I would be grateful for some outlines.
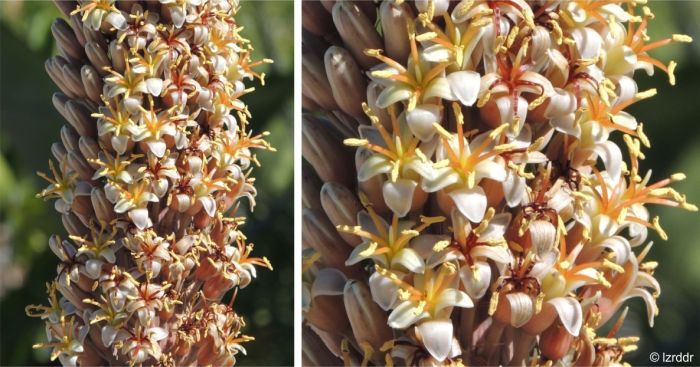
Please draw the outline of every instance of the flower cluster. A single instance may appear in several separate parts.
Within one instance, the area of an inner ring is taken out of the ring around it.
[[[636,338],[615,336],[626,314],[625,300],[642,298],[653,326],[660,288],[653,275],[657,262],[647,260],[649,228],[667,239],[657,217],[651,217],[647,206],[653,204],[698,210],[668,185],[685,177],[679,173],[655,182],[639,168],[650,142],[639,121],[625,110],[632,104],[655,95],[655,90],[640,91],[633,77],[638,68],[651,75],[660,68],[674,85],[674,61],[666,65],[649,54],[653,49],[674,42],[691,42],[685,34],[651,42],[646,30],[654,15],[643,1],[435,0],[379,2],[304,2],[303,102],[306,110],[303,153],[314,172],[305,172],[303,228],[304,252],[305,361],[309,364],[444,365],[531,365],[538,364],[617,365],[625,353],[635,349]],[[615,325],[607,335],[596,334],[609,321]]]
[[[47,72],[62,91],[52,97],[55,107],[68,122],[61,130],[61,141],[51,147],[57,165],[50,161],[51,175],[39,174],[51,184],[37,196],[54,200],[69,236],[50,238],[50,248],[59,259],[58,276],[48,284],[50,306],[27,306],[27,314],[45,319],[48,342],[34,346],[52,348],[52,360],[58,357],[63,365],[234,365],[236,353],[245,352],[242,343],[253,339],[240,333],[244,322],[232,309],[234,296],[229,303],[220,303],[227,291],[246,287],[256,275],[256,267],[272,268],[266,258],[251,257],[252,247],[241,230],[241,198],[254,207],[256,192],[251,171],[257,163],[254,149],[273,150],[265,140],[266,132],[254,136],[249,127],[250,114],[241,97],[254,90],[244,81],[265,78],[252,69],[270,60],[251,61],[251,43],[240,35],[241,28],[234,19],[240,5],[234,0],[199,0],[147,2],[103,0],[57,1],[68,21],[58,19],[51,28],[61,54],[46,61]]]

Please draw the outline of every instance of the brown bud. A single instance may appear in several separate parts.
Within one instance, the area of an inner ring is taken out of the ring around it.
[[[363,208],[356,195],[344,186],[333,182],[328,182],[323,185],[320,195],[321,199],[321,204],[330,221],[335,225],[349,225],[353,226],[357,224],[357,213],[363,209]],[[347,243],[354,247],[362,243],[361,239],[357,236],[343,232],[339,234]]]
[[[351,185],[354,180],[354,172],[353,172],[348,148],[344,146],[341,137],[328,121],[305,115],[302,120],[302,155],[312,166],[322,181],[326,182],[333,181],[347,185]],[[338,169],[343,167],[347,169]]]
[[[323,184],[314,170],[305,163],[302,165],[302,204],[304,208],[322,209],[322,205],[320,199],[320,191]]]
[[[375,362],[380,363],[384,362],[381,354],[378,349],[386,342],[394,338],[391,330],[387,323],[387,314],[373,301],[368,286],[362,282],[351,280],[346,283],[344,294],[344,298],[345,306],[355,338],[358,343],[367,342],[372,346],[375,352],[374,357]]]
[[[318,328],[333,333],[343,332],[349,326],[343,299],[341,295],[331,296],[333,295],[321,295],[313,298],[307,312],[304,317],[311,324]]]
[[[393,2],[387,1],[380,4],[379,12],[382,28],[382,33],[384,37],[384,50],[389,57],[403,64],[407,60],[410,50],[410,44],[407,29],[407,22],[411,22],[415,19],[413,13],[407,3],[402,3],[399,5]]]
[[[302,59],[303,94],[311,99],[323,109],[328,110],[333,110],[339,108],[333,96],[322,59],[313,52],[303,52]],[[305,3],[314,1],[305,1]]]
[[[59,18],[54,21],[51,27],[51,30],[57,45],[62,55],[77,60],[82,59],[84,54],[82,45],[78,40],[70,25],[64,20]]]
[[[329,13],[319,1],[302,1],[302,26],[307,30],[317,35],[322,36],[334,30],[334,26]]]
[[[304,209],[302,217],[302,239],[304,246],[312,247],[320,253],[323,263],[329,266],[334,267],[346,272],[345,262],[349,255],[351,249],[343,239],[339,235],[336,229],[323,212],[315,209]]]
[[[325,346],[323,341],[318,334],[316,334],[309,326],[304,326],[302,329],[302,340],[303,346],[302,351],[303,365],[318,366],[338,366],[342,365],[342,361],[337,357]]]
[[[366,92],[366,81],[356,62],[347,50],[337,46],[332,46],[325,52],[324,61],[326,74],[330,84],[333,96],[341,110],[355,117],[361,117],[365,115],[362,106]]]
[[[102,77],[108,73],[104,69],[105,67],[109,67],[111,64],[107,56],[105,47],[100,45],[96,42],[87,42],[85,46],[85,51],[87,56],[94,68]]]
[[[373,23],[359,7],[358,5],[349,1],[340,0],[333,6],[332,13],[333,20],[343,41],[359,64],[364,69],[369,69],[380,62],[376,59],[363,54],[365,49],[379,49],[383,46],[380,38],[374,27]]]
[[[84,65],[81,69],[81,75],[82,83],[86,93],[86,96],[95,102],[99,103],[103,85],[102,80],[100,76],[93,66],[89,65]]]
[[[547,329],[540,335],[539,346],[543,356],[549,359],[556,361],[565,356],[569,351],[574,338],[571,334],[570,335],[560,322],[556,322]]]

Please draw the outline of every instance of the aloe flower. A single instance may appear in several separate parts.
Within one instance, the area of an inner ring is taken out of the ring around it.
[[[267,259],[250,256],[253,248],[242,231],[245,217],[234,216],[245,197],[253,208],[255,193],[251,162],[258,163],[253,150],[272,149],[264,139],[267,133],[253,134],[249,120],[251,116],[240,97],[254,90],[245,81],[260,76],[250,68],[260,63],[250,61],[251,44],[241,36],[235,17],[240,5],[235,1],[166,1],[146,3],[108,0],[57,1],[57,5],[71,23],[59,18],[52,27],[61,54],[48,60],[46,69],[61,91],[54,95],[54,105],[69,123],[61,129],[61,141],[52,146],[51,176],[41,175],[51,184],[37,196],[54,200],[68,236],[53,236],[48,243],[59,260],[56,279],[48,283],[49,306],[27,306],[27,313],[45,320],[47,341],[34,346],[52,348],[51,359],[66,365],[233,365],[251,337],[240,333],[245,321],[233,309],[234,296],[228,303],[221,302],[228,290],[245,288],[256,276],[256,267],[272,268]]]
[[[649,229],[667,239],[658,217],[650,215],[649,206],[663,205],[697,212],[697,207],[669,186],[686,177],[680,172],[658,181],[641,167],[652,143],[639,119],[627,109],[656,95],[656,89],[639,91],[634,71],[664,71],[673,85],[676,63],[656,60],[653,50],[673,42],[691,42],[685,34],[654,41],[646,34],[654,13],[640,1],[461,1],[433,0],[364,2],[343,0],[332,2],[303,2],[303,155],[306,161],[303,183],[302,237],[304,249],[303,360],[306,365],[624,365],[625,354],[635,349],[639,337],[619,335],[629,302],[644,302],[650,325],[660,310],[656,302],[662,288],[653,276],[658,263],[646,259],[651,245]]]

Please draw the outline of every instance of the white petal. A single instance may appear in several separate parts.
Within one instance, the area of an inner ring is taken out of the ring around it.
[[[580,303],[576,299],[569,297],[557,297],[547,301],[546,305],[551,305],[556,311],[563,325],[566,329],[568,333],[576,337],[578,336],[583,322],[583,316]]]
[[[472,189],[462,189],[454,190],[448,193],[454,202],[459,211],[467,218],[471,221],[476,223],[481,221],[486,211],[487,203],[487,199],[484,191],[481,187],[477,186]]]
[[[162,158],[165,153],[167,147],[165,142],[162,140],[152,140],[147,142],[147,144],[150,150],[156,157],[161,158]]]
[[[202,206],[207,214],[210,216],[208,217],[214,217],[214,216],[216,212],[216,204],[215,200],[211,197],[209,196],[205,196],[198,199],[202,204]]]
[[[393,308],[398,298],[397,297],[398,285],[389,278],[380,274],[379,272],[374,272],[369,279],[369,286],[373,301],[379,305],[383,310],[387,311]]]
[[[382,155],[374,154],[369,157],[360,167],[358,171],[358,181],[363,182],[368,180],[376,175],[390,172],[392,168],[390,161]]]
[[[448,288],[443,290],[435,301],[435,313],[438,314],[442,310],[446,308],[457,307],[466,308],[470,308],[474,306],[474,305],[470,297],[464,292],[455,288]]]
[[[441,120],[440,106],[432,104],[423,104],[415,107],[413,110],[406,112],[406,121],[412,133],[422,141],[427,141],[433,138],[436,132],[436,130],[433,123],[442,121]]]
[[[509,251],[504,247],[498,246],[484,245],[480,245],[474,247],[471,251],[471,256],[476,257],[484,257],[492,260],[497,263],[504,264],[510,263],[511,259],[511,255]]]
[[[455,100],[455,97],[450,86],[448,79],[444,77],[436,77],[426,88],[425,93],[423,96],[423,100],[434,97],[442,98],[448,100]]]
[[[433,173],[433,177],[424,179],[422,182],[422,189],[427,192],[435,192],[458,182],[460,178],[458,174],[448,167],[439,169],[435,169]]]
[[[152,226],[152,224],[147,208],[136,208],[138,209],[133,209],[128,212],[128,216],[137,227],[142,230]]]
[[[399,217],[403,217],[408,214],[411,208],[414,191],[417,186],[415,181],[407,179],[400,179],[395,182],[386,181],[383,186],[383,194],[385,202],[390,209]]]
[[[519,205],[523,200],[525,196],[526,192],[526,180],[522,177],[518,175],[511,170],[508,170],[506,179],[502,182],[505,198],[507,203],[509,207],[514,207]]]
[[[448,74],[447,76],[452,92],[460,102],[466,106],[472,106],[476,101],[479,93],[481,77],[479,73],[472,71],[459,71]]]
[[[453,330],[453,322],[448,318],[447,320],[431,320],[425,321],[416,327],[416,330],[420,337],[426,350],[439,362],[444,361],[449,355],[452,348]]]
[[[105,20],[115,28],[119,30],[125,30],[127,26],[126,18],[122,14],[121,12],[117,11],[112,11],[106,16]]]
[[[489,264],[480,261],[475,263],[475,267],[463,266],[460,270],[460,277],[467,293],[471,297],[477,300],[483,297],[490,285],[491,281],[491,268]]]
[[[162,89],[163,84],[163,80],[159,78],[150,78],[146,80],[146,86],[149,93],[155,97],[160,96]]]
[[[425,262],[419,255],[416,251],[410,248],[403,248],[392,257],[392,263],[391,261],[392,268],[397,264],[404,266],[408,270],[414,273],[422,274],[425,269]]]
[[[404,329],[412,325],[419,320],[428,317],[428,313],[424,311],[419,313],[415,307],[416,305],[410,301],[404,301],[396,307],[388,317],[388,325],[395,329]]]
[[[505,233],[511,219],[511,213],[501,213],[495,215],[489,222],[485,230],[479,234],[480,241],[487,241],[501,239]]]
[[[633,288],[624,299],[620,300],[621,303],[628,299],[639,297],[643,299],[646,305],[649,324],[651,328],[654,326],[654,317],[658,314],[659,310],[654,297],[647,291],[643,289],[639,288]]]
[[[475,182],[479,183],[482,178],[488,178],[499,182],[503,182],[507,178],[507,173],[505,168],[503,165],[493,161],[483,161],[478,163],[474,169],[475,171]]]
[[[166,338],[168,336],[168,332],[163,328],[159,327],[153,327],[148,330],[149,338],[152,341],[159,341]]]
[[[425,60],[436,63],[445,62],[449,60],[451,56],[450,50],[444,46],[440,44],[434,44],[423,49],[423,51],[421,54]]]
[[[532,316],[534,312],[534,305],[531,297],[523,293],[517,292],[519,293],[510,293],[505,296],[510,306],[511,318],[511,326],[518,328],[524,325]]]
[[[102,327],[101,334],[101,338],[104,346],[108,348],[111,346],[114,341],[117,334],[117,330],[111,326],[110,325],[106,325]]]
[[[345,266],[351,266],[371,257],[372,256],[367,256],[362,253],[370,248],[370,242],[364,242],[354,248],[348,258],[345,262]],[[385,265],[387,264],[382,264]]]
[[[413,93],[408,88],[404,87],[397,87],[392,85],[383,90],[377,98],[376,105],[380,108],[386,108],[391,105],[397,102],[409,99]]]
[[[86,261],[85,265],[85,269],[86,275],[92,279],[96,279],[100,277],[102,270],[103,261],[96,259],[91,259]]]
[[[574,28],[571,32],[571,37],[575,40],[575,44],[578,49],[580,57],[584,59],[593,59],[599,56],[602,43],[602,39],[599,33],[588,27],[581,27],[579,28]]]

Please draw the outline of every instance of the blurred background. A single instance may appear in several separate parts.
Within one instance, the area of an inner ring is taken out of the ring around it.
[[[56,275],[56,259],[47,246],[48,237],[55,233],[66,236],[51,202],[45,202],[33,196],[45,186],[35,171],[47,171],[51,143],[59,140],[59,129],[65,123],[51,103],[51,95],[58,90],[44,70],[44,61],[56,52],[50,29],[52,22],[59,14],[51,1],[0,1],[0,365],[48,365],[49,349],[32,350],[32,344],[45,341],[44,323],[39,319],[25,317],[24,307],[28,304],[46,303],[45,284]],[[293,365],[293,49],[293,1],[257,1],[244,4],[236,20],[245,27],[243,35],[251,40],[256,49],[252,59],[272,58],[276,63],[260,68],[267,74],[265,87],[255,84],[258,92],[243,97],[253,115],[252,126],[255,131],[271,131],[269,140],[278,152],[260,152],[258,157],[264,167],[254,171],[258,192],[257,205],[243,231],[255,245],[254,256],[268,256],[274,267],[274,271],[260,270],[256,281],[239,293],[234,306],[237,312],[245,317],[247,324],[244,333],[252,335],[257,339],[245,345],[249,355],[239,357],[239,365]]]

